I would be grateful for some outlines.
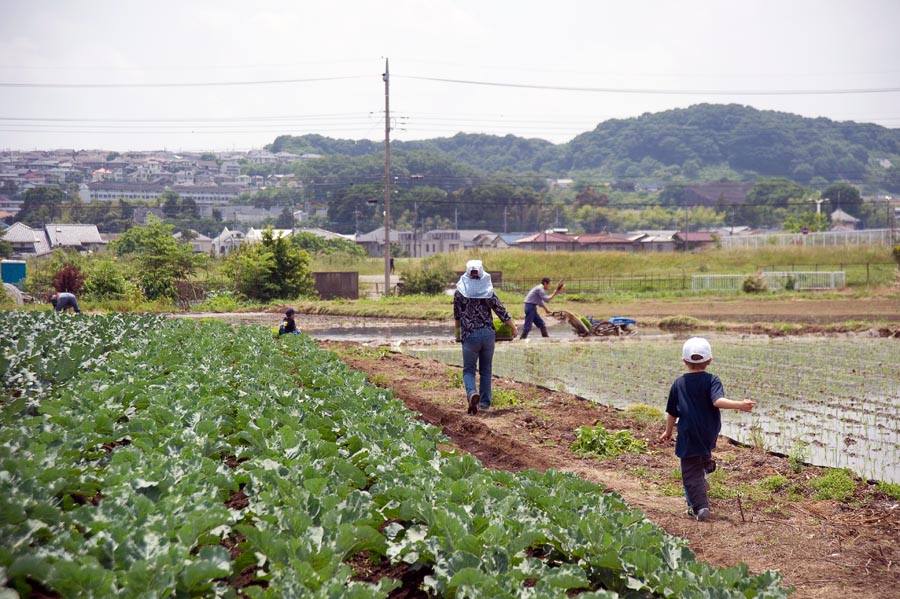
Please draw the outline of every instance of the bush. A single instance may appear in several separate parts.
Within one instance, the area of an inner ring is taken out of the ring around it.
[[[123,272],[114,259],[102,258],[90,263],[83,290],[84,296],[94,300],[121,300],[133,296],[136,290],[134,285],[127,281]]]
[[[659,323],[658,327],[662,330],[679,331],[683,331],[696,329],[701,326],[701,321],[694,317],[681,315],[677,315],[662,319]]]
[[[4,285],[0,285],[0,309],[5,310],[14,308],[16,305],[14,298],[8,293]]]
[[[768,289],[767,283],[763,277],[756,275],[750,275],[743,281],[742,288],[745,293],[759,293],[767,291]]]
[[[452,272],[440,269],[438,270],[424,270],[416,272],[404,273],[401,276],[400,295],[441,295],[448,287],[454,276]]]
[[[894,245],[892,249],[892,254],[895,261],[897,262],[898,266],[900,266],[900,244],[896,245]]]

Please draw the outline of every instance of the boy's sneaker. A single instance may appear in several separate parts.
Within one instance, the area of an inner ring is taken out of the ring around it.
[[[487,403],[479,401],[477,405],[478,408],[482,410],[486,410],[490,408],[492,406],[488,403]]]
[[[477,414],[478,404],[480,397],[478,393],[472,393],[468,399],[468,414],[473,415]]]

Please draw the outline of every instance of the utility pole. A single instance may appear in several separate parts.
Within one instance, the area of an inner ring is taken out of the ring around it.
[[[390,205],[391,188],[390,163],[390,122],[389,99],[389,63],[386,57],[383,78],[385,86],[385,173],[384,196],[385,211],[384,220],[385,247],[384,254],[384,269],[385,295],[390,294],[390,275],[391,245],[390,230],[391,226]]]

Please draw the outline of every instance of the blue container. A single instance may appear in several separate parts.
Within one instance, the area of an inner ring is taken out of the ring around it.
[[[0,264],[0,274],[2,274],[2,282],[17,285],[26,278],[26,262],[24,261],[3,260]]]

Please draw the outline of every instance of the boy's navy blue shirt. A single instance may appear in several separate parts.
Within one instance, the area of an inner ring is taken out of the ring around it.
[[[677,379],[671,387],[665,412],[677,418],[677,435],[675,453],[679,458],[707,455],[711,454],[716,445],[717,438],[721,428],[721,411],[712,404],[715,400],[725,397],[721,381],[717,376],[704,371],[686,373]]]

